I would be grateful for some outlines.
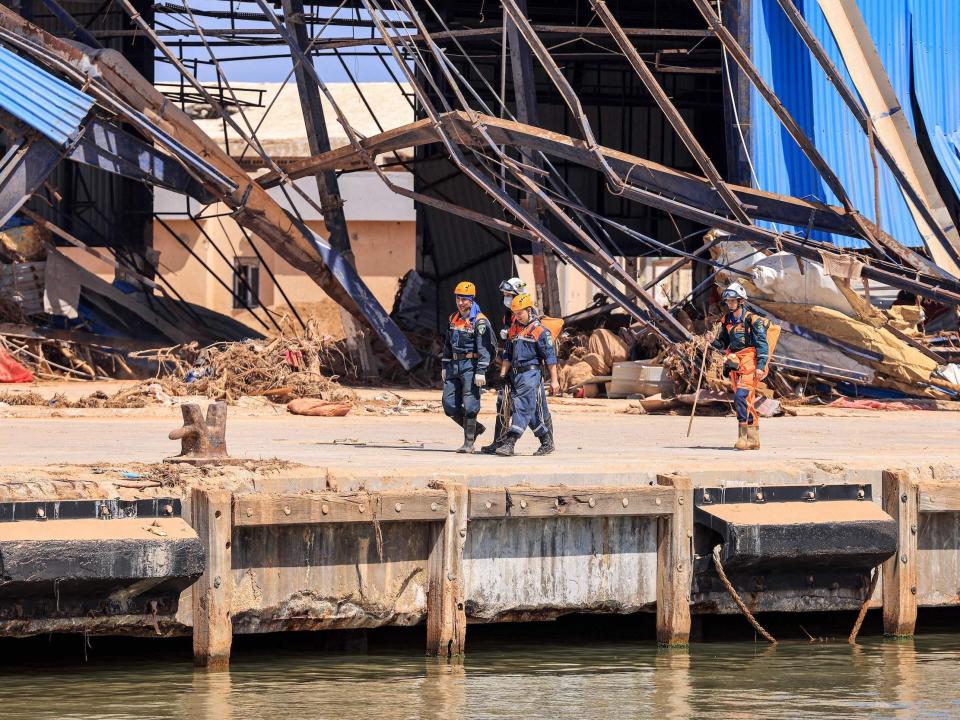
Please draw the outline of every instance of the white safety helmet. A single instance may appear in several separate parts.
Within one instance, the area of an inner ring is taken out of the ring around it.
[[[733,282],[722,293],[722,300],[733,299],[739,299],[745,301],[748,299],[745,288],[738,282]]]
[[[517,276],[501,282],[499,289],[501,293],[517,296],[526,292],[527,284]]]

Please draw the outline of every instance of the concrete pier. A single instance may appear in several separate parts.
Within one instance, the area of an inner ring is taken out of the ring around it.
[[[309,465],[260,460],[207,469],[182,468],[155,487],[127,488],[116,470],[130,466],[119,461],[168,454],[169,418],[140,420],[94,417],[21,419],[17,422],[28,455],[81,459],[91,449],[73,434],[77,427],[110,439],[113,425],[125,426],[123,447],[99,452],[99,465],[15,466],[0,469],[0,507],[41,499],[178,497],[180,510],[204,547],[204,574],[181,594],[176,607],[147,618],[108,608],[80,617],[64,612],[29,618],[6,616],[0,603],[0,634],[21,635],[60,631],[129,634],[193,634],[196,663],[213,669],[228,664],[232,634],[425,624],[426,652],[448,658],[468,651],[471,623],[546,620],[570,613],[656,613],[658,641],[675,646],[688,643],[692,615],[737,613],[737,607],[712,574],[708,550],[718,540],[694,520],[706,487],[774,500],[790,496],[819,504],[833,487],[884,510],[896,537],[896,553],[885,564],[870,606],[883,608],[886,632],[902,636],[914,632],[917,607],[960,605],[960,549],[955,540],[960,511],[960,461],[951,465],[958,422],[954,413],[898,413],[864,417],[786,418],[764,423],[764,450],[746,455],[725,449],[735,425],[725,418],[697,418],[697,437],[683,441],[684,418],[570,415],[555,416],[561,451],[545,459],[455,455],[455,425],[436,416],[350,419],[233,417],[227,430],[232,454],[249,458],[291,455]],[[853,610],[864,602],[870,568],[735,566],[729,574],[753,612]],[[32,447],[38,430],[56,426],[58,442]]]

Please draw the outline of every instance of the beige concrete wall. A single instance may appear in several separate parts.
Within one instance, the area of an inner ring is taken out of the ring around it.
[[[235,257],[256,258],[254,249],[230,218],[213,218],[200,221],[210,240],[189,220],[164,220],[167,224],[194,253],[196,258],[157,221],[154,227],[154,247],[159,253],[160,270],[164,277],[186,300],[234,317],[255,327],[247,310],[234,308],[230,290],[220,285],[202,265],[201,259],[229,285],[232,281],[232,267]],[[409,221],[355,221],[348,224],[359,273],[380,303],[389,311],[392,307],[400,278],[415,265],[415,224]],[[265,242],[255,239],[257,248],[290,299],[298,306],[324,305],[322,316],[327,317],[332,301],[313,281],[277,255]],[[65,248],[64,253],[89,270],[111,282],[114,277],[113,267],[76,248]],[[261,268],[259,293],[262,305],[281,311],[287,306],[265,269]],[[322,237],[326,236],[322,221],[307,221],[307,225]]]

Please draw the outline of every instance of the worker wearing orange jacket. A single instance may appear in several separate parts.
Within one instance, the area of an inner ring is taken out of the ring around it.
[[[767,319],[750,312],[746,307],[747,293],[742,284],[734,282],[723,291],[722,296],[728,311],[724,316],[719,334],[712,344],[718,350],[725,351],[724,370],[730,377],[735,395],[734,403],[739,424],[739,435],[735,445],[736,450],[759,450],[759,416],[755,407],[757,384],[766,377],[769,358],[769,348],[767,338]]]
[[[473,283],[465,281],[459,283],[454,290],[458,310],[449,317],[449,326],[442,353],[443,407],[446,414],[464,428],[464,443],[456,452],[473,454],[475,438],[486,429],[476,421],[480,408],[480,391],[486,384],[486,371],[496,350],[496,342],[490,321],[481,311],[476,301],[476,288]]]
[[[550,388],[553,395],[559,395],[557,360],[551,333],[536,317],[531,297],[524,293],[515,297],[511,305],[515,320],[509,330],[500,371],[501,381],[509,376],[511,391],[511,417],[507,435],[495,453],[502,456],[510,456],[514,454],[516,443],[529,426],[542,444],[533,455],[542,456],[551,453],[555,450],[554,440],[546,404],[541,366],[546,365],[550,375]]]

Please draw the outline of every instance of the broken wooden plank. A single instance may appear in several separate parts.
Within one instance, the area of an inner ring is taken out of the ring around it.
[[[464,654],[466,627],[464,563],[463,559],[468,519],[469,495],[465,484],[449,483],[446,488],[448,510],[443,523],[434,523],[431,530],[432,538],[430,555],[428,561],[429,576],[427,598],[427,654],[449,659]]]
[[[898,523],[898,548],[896,554],[884,562],[882,567],[883,591],[883,612],[884,634],[897,637],[914,635],[917,614],[918,550],[917,542],[918,524],[919,485],[906,470],[889,470],[883,472],[883,509]]]
[[[233,597],[232,562],[232,530],[231,513],[232,495],[228,490],[194,488],[191,494],[193,527],[206,551],[206,566],[201,577],[192,587],[193,619],[193,649],[195,665],[213,670],[226,669],[229,664],[232,640],[232,621],[231,612]]]
[[[688,644],[691,624],[690,605],[693,574],[693,487],[690,478],[676,475],[659,475],[657,484],[671,489],[671,501],[668,507],[669,513],[658,519],[657,565],[657,589],[656,618],[658,643],[667,646],[684,646]]]

